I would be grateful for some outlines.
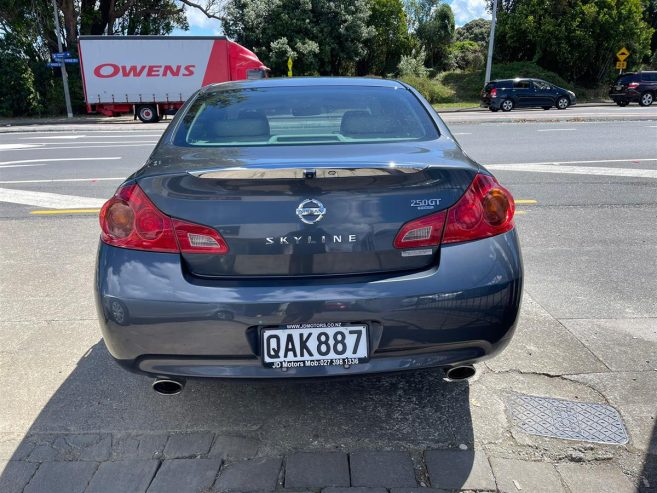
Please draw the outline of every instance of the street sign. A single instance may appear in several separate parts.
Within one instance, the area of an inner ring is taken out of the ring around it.
[[[627,68],[627,62],[625,61],[620,61],[616,62],[616,69],[618,69],[622,70]]]
[[[288,77],[292,77],[293,75],[292,71],[293,61],[291,57],[288,57],[287,65],[288,67]]]
[[[616,54],[617,58],[622,62],[626,60],[628,57],[630,53],[627,49],[628,48],[622,47]]]
[[[62,60],[66,63],[79,63],[79,58],[65,58]]]
[[[47,62],[47,67],[50,68],[57,68],[62,66],[62,63],[56,62],[49,62],[48,64]]]
[[[52,54],[52,58],[56,60],[67,58],[71,56],[71,53],[69,52],[62,52],[60,53],[54,53]]]

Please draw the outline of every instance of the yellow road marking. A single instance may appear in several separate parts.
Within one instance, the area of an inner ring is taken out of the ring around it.
[[[55,210],[39,210],[31,211],[30,214],[39,215],[46,215],[67,214],[76,214],[80,213],[84,214],[89,213],[96,213],[100,212],[100,209],[59,209]]]
[[[521,210],[516,210],[515,213],[515,215],[523,215],[527,213],[527,211]]]
[[[537,200],[531,199],[516,199],[514,204],[530,205],[537,204]]]

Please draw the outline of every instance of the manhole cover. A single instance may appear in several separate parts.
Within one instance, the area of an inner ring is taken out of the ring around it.
[[[508,401],[515,424],[521,431],[531,434],[543,436],[610,444],[624,444],[628,442],[628,436],[621,417],[615,409],[606,405],[591,403],[583,403],[559,399],[520,395],[514,395]]]

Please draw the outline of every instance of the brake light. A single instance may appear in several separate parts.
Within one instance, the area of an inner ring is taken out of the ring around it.
[[[171,218],[158,209],[137,184],[131,184],[120,188],[112,198],[103,205],[99,216],[102,241],[110,245],[130,249],[174,253],[203,253],[224,254],[228,252],[228,247],[225,241],[217,231],[209,227]]]
[[[446,211],[441,212],[422,217],[404,224],[398,233],[392,245],[397,249],[414,248],[418,247],[437,246],[440,244],[446,216]]]
[[[495,98],[496,96],[497,91],[496,88],[492,88],[494,89],[491,89],[490,93],[490,97]]]
[[[632,89],[636,89],[639,85],[639,83],[637,82],[631,82],[628,84],[628,88]]]
[[[457,203],[447,210],[432,214],[416,219],[404,224],[396,236],[392,246],[398,249],[438,246],[442,243],[452,243],[476,240],[501,234],[510,230],[514,227],[513,218],[515,210],[515,205],[512,195],[491,176],[478,173],[464,194]]]
[[[489,237],[504,233],[512,229],[514,225],[513,220],[515,205],[512,195],[491,176],[482,174],[477,174],[474,180],[459,201],[447,211],[446,225],[442,243],[451,243],[467,241]]]

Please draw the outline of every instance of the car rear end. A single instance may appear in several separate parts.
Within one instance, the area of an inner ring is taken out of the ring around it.
[[[514,204],[511,195],[485,170],[464,155],[430,107],[415,91],[395,82],[297,81],[268,81],[234,84],[203,91],[175,118],[145,167],[128,180],[102,209],[96,285],[97,301],[104,338],[112,355],[128,369],[157,376],[260,378],[332,376],[460,365],[489,357],[506,345],[516,324],[522,288],[522,262],[513,222]]]
[[[609,87],[609,97],[616,103],[625,105],[631,102],[638,102],[641,96],[640,87],[640,81],[637,73],[627,73],[618,76],[615,82]]]
[[[480,103],[480,107],[492,109],[499,109],[500,105],[501,99],[498,98],[498,92],[497,85],[496,81],[486,83],[480,94],[481,101]]]

